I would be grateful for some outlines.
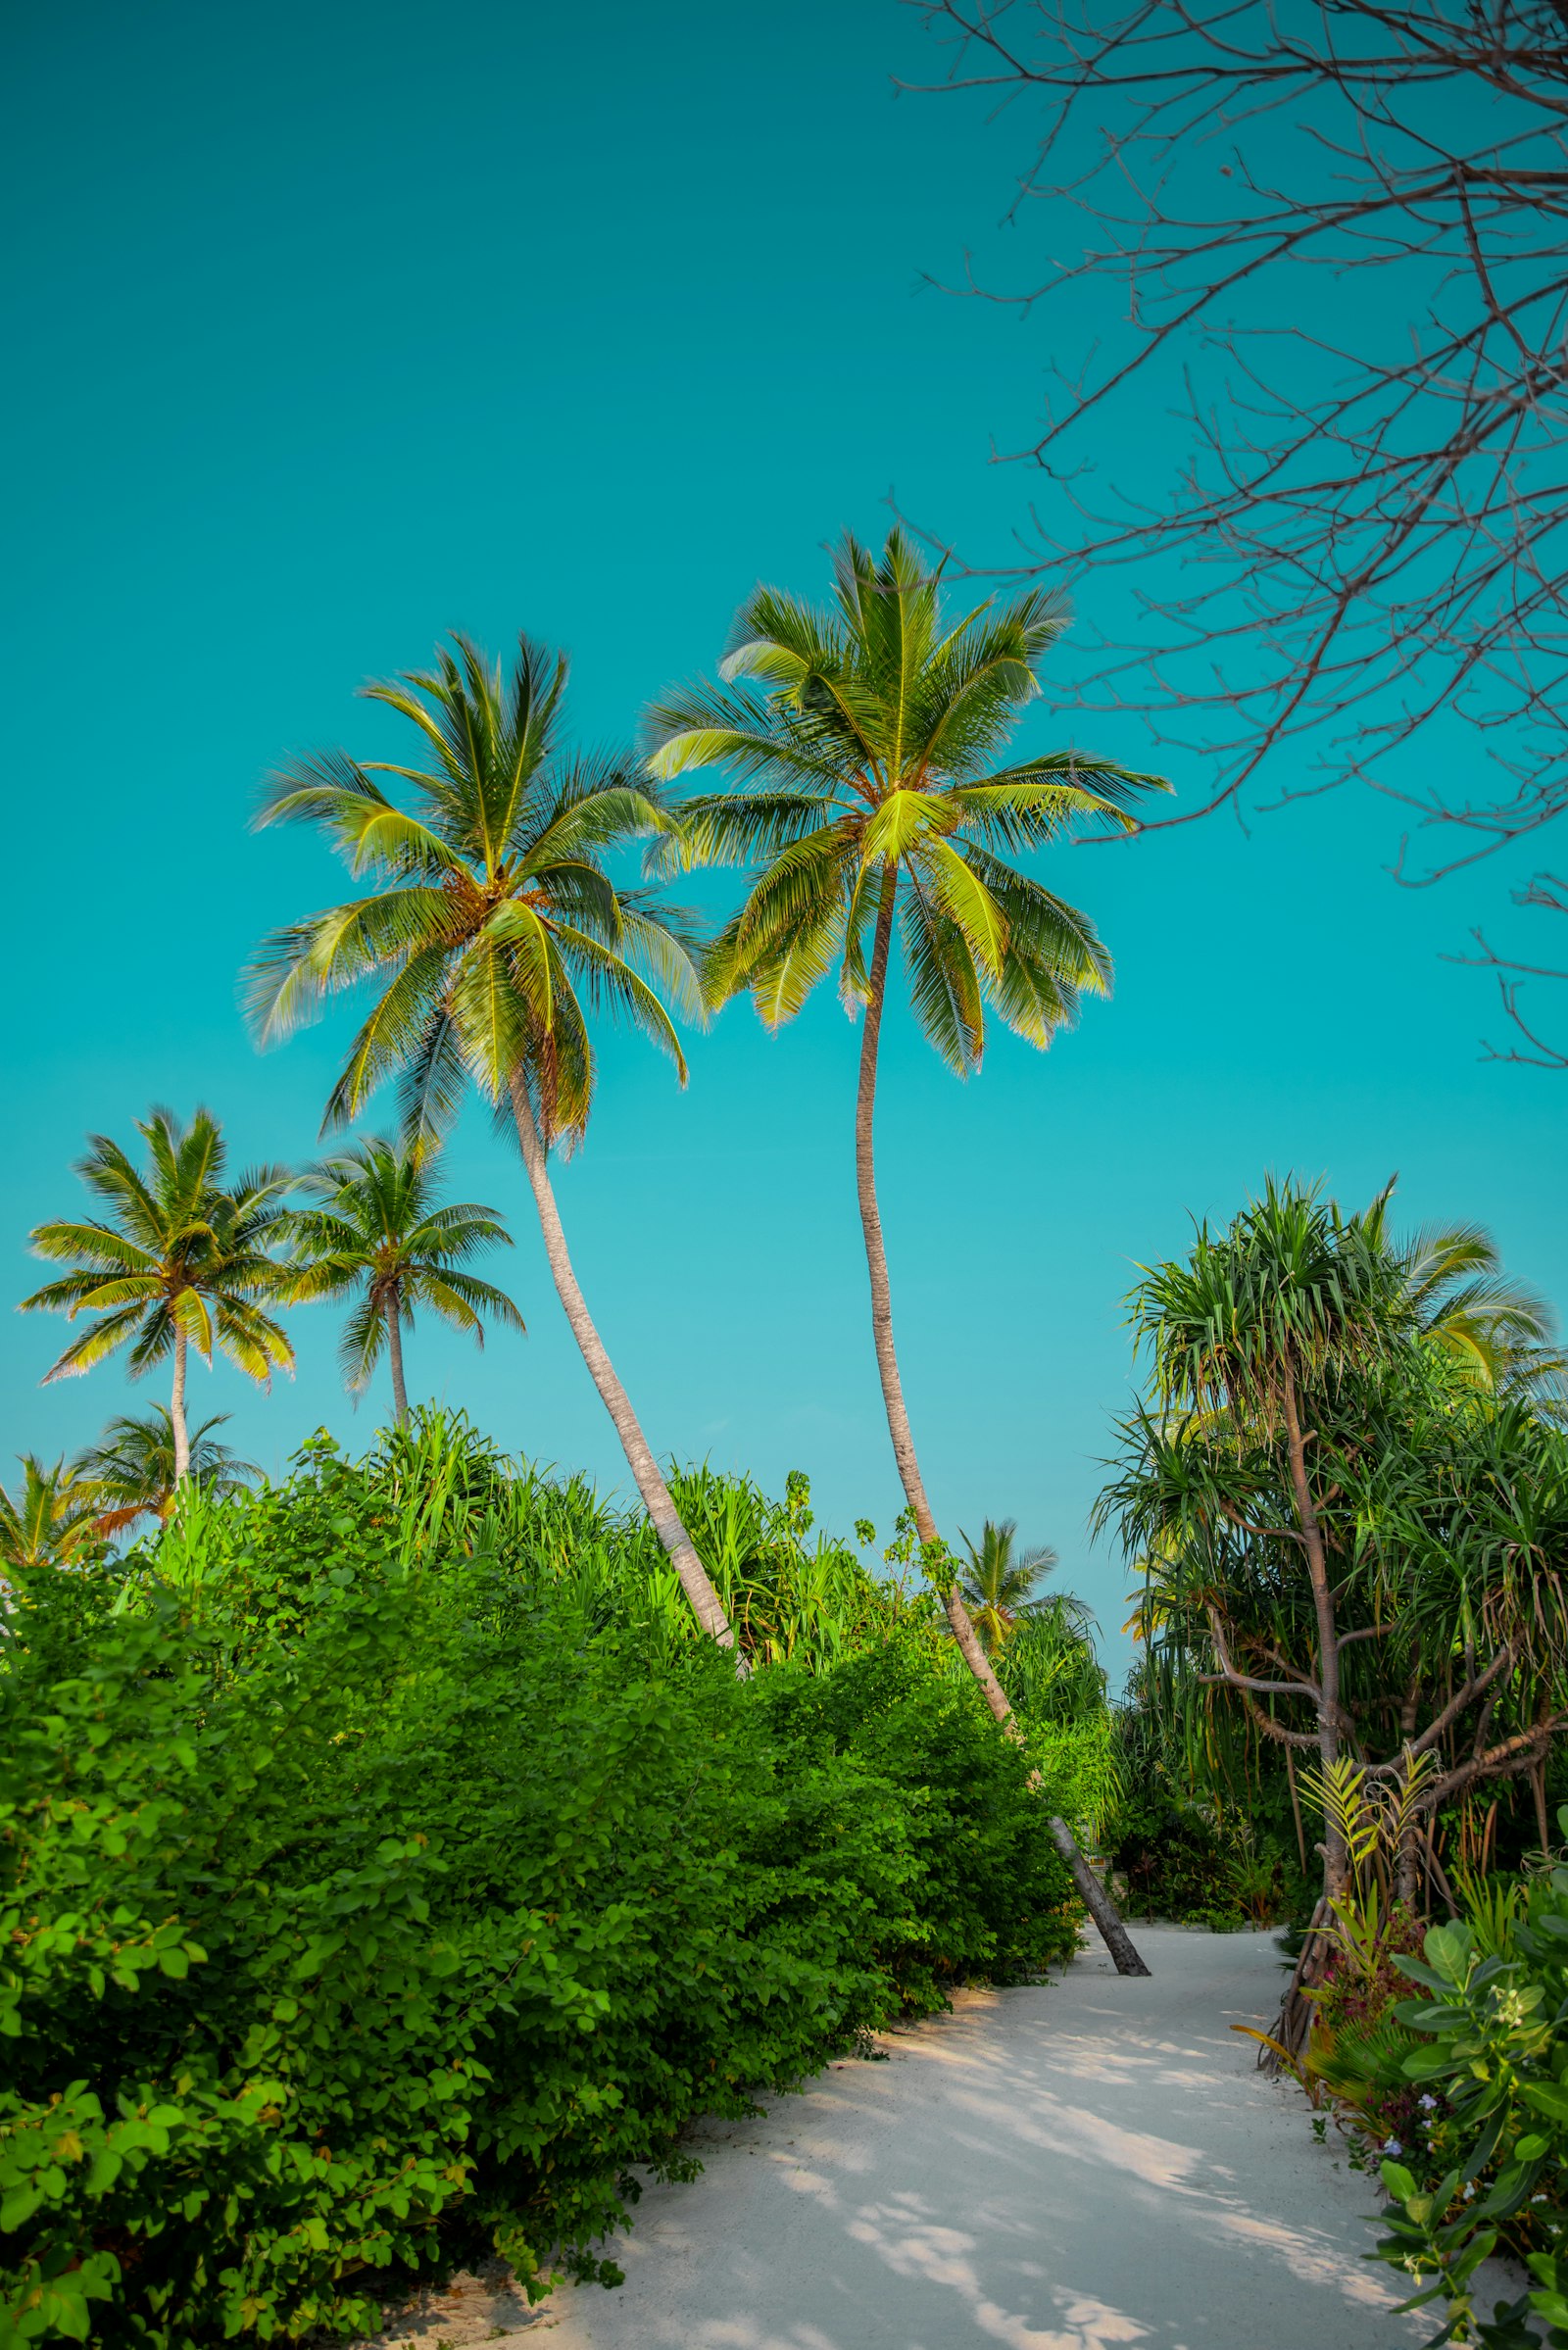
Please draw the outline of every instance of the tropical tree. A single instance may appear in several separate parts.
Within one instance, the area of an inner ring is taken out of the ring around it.
[[[649,772],[662,781],[713,765],[727,770],[727,788],[686,800],[680,828],[654,843],[653,864],[667,871],[685,860],[761,868],[706,955],[706,988],[713,1004],[748,990],[768,1028],[789,1020],[833,966],[847,1007],[864,1010],[856,1113],[856,1161],[876,1356],[895,1460],[922,1545],[939,1542],[913,1442],[894,1339],[888,1265],[875,1184],[873,1127],[878,1053],[895,931],[899,931],[913,1008],[927,1038],[960,1077],[981,1066],[988,1011],[1041,1050],[1076,1015],[1081,996],[1108,989],[1111,963],[1089,919],[1007,860],[1055,838],[1072,822],[1130,828],[1129,802],[1161,780],[1068,750],[997,764],[1019,711],[1037,695],[1039,665],[1065,623],[1061,605],[1039,591],[955,618],[945,612],[938,578],[897,528],[878,559],[847,533],[833,557],[834,603],[826,612],[770,588],[759,588],[738,613],[718,685],[676,690],[649,712]],[[1010,1710],[953,1578],[942,1578],[954,1636],[999,1721]]]
[[[1488,1388],[1434,1329],[1435,1301],[1388,1232],[1385,1199],[1350,1217],[1309,1189],[1272,1182],[1219,1234],[1200,1226],[1188,1255],[1150,1267],[1132,1295],[1132,1321],[1152,1359],[1152,1394],[1122,1425],[1120,1455],[1100,1505],[1144,1577],[1143,1630],[1158,1686],[1201,1691],[1278,1748],[1310,1755],[1325,1785],[1345,1759],[1389,1783],[1423,1769],[1400,1856],[1400,1893],[1415,1897],[1422,1823],[1442,1804],[1487,1783],[1538,1772],[1567,1719],[1568,1438],[1526,1399]],[[1352,1879],[1343,1823],[1330,1808],[1323,1843],[1325,1900],[1343,1901]]]
[[[357,1395],[367,1388],[384,1351],[388,1354],[397,1425],[409,1425],[402,1334],[421,1305],[483,1345],[485,1314],[520,1333],[525,1327],[515,1304],[502,1290],[462,1270],[465,1262],[489,1246],[513,1244],[498,1211],[474,1203],[437,1204],[432,1139],[416,1136],[399,1144],[374,1137],[352,1146],[302,1175],[299,1188],[311,1205],[290,1210],[286,1247],[300,1268],[289,1291],[294,1301],[357,1297],[340,1345],[340,1361],[348,1389]]]
[[[24,1479],[14,1491],[0,1487],[0,1571],[8,1578],[25,1576],[28,1571],[62,1565],[97,1537],[100,1503],[96,1488],[62,1458],[48,1467],[35,1454],[18,1456]]]
[[[573,1269],[548,1170],[549,1151],[580,1143],[589,1119],[596,1070],[587,1014],[600,1007],[630,1022],[669,1055],[683,1084],[686,1061],[660,988],[680,1007],[699,1014],[702,998],[682,922],[641,890],[618,888],[606,869],[607,856],[627,840],[672,829],[656,794],[612,759],[569,754],[562,738],[566,660],[523,636],[509,677],[465,636],[430,670],[364,689],[417,729],[422,764],[356,760],[340,753],[301,760],[272,779],[259,821],[314,824],[375,889],[276,933],[255,958],[251,989],[252,1013],[263,1042],[284,1036],[340,991],[366,985],[375,996],[328,1102],[324,1128],[349,1122],[386,1078],[400,1081],[405,1134],[440,1136],[470,1083],[515,1128],[556,1287],[595,1386],[611,1416],[645,1506],[700,1623],[724,1645],[734,1635],[591,1316]],[[394,801],[378,778],[393,775],[408,789],[410,806]]]
[[[175,1433],[170,1409],[156,1404],[144,1415],[118,1415],[109,1421],[97,1443],[78,1455],[73,1468],[97,1495],[99,1533],[120,1535],[150,1515],[165,1525],[172,1514],[178,1487]],[[227,1423],[230,1414],[215,1414],[189,1430],[186,1477],[212,1496],[232,1494],[261,1474],[257,1465],[241,1458],[212,1433]]]
[[[176,1486],[189,1472],[190,1450],[185,1405],[188,1349],[210,1364],[215,1348],[260,1384],[269,1385],[274,1368],[293,1368],[293,1352],[281,1328],[262,1307],[279,1296],[284,1274],[272,1252],[291,1177],[277,1166],[258,1166],[225,1189],[226,1151],[220,1129],[209,1111],[199,1106],[188,1126],[161,1107],[136,1126],[146,1148],[146,1165],[139,1170],[120,1144],[95,1134],[75,1171],[107,1211],[103,1219],[47,1221],[29,1236],[35,1255],[73,1268],[24,1300],[22,1308],[95,1317],[45,1375],[45,1382],[81,1375],[126,1345],[132,1379],[172,1357],[171,1415]]]
[[[959,1568],[959,1588],[977,1634],[988,1656],[996,1656],[1020,1619],[1031,1613],[1039,1584],[1058,1565],[1058,1553],[1049,1544],[1015,1550],[1016,1522],[1010,1519],[997,1522],[986,1519],[978,1546],[960,1529],[960,1539],[968,1565]]]

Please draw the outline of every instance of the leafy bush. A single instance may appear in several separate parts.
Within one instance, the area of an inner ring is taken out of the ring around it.
[[[7,2234],[0,2344],[62,2337],[187,2350],[231,2336],[372,2329],[383,2298],[495,2245],[539,2291],[557,2271],[615,2280],[594,2248],[625,2215],[636,2165],[679,2176],[681,2131],[699,2113],[742,2111],[757,2086],[788,2084],[873,2026],[937,2006],[956,1977],[1025,1975],[1072,1949],[1076,1912],[1019,1752],[998,1737],[971,1689],[937,1668],[918,1629],[893,1625],[814,1677],[786,1661],[740,1683],[716,1650],[664,1638],[658,1611],[592,1603],[616,1547],[568,1589],[483,1530],[499,1499],[448,1492],[443,1524],[466,1512],[463,1541],[409,1530],[416,1495],[318,1451],[286,1488],[193,1506],[123,1577],[94,1569],[34,1591],[1,1672],[0,2221]]]
[[[1421,1995],[1345,2015],[1314,2064],[1319,2076],[1380,2144],[1381,2176],[1393,2202],[1378,2255],[1419,2282],[1412,2304],[1443,2299],[1449,2338],[1483,2343],[1491,2350],[1532,2350],[1541,2338],[1528,2324],[1530,2310],[1546,2321],[1552,2350],[1568,2348],[1568,1866],[1533,1879],[1463,1886],[1465,1916],[1425,1933],[1421,1957],[1395,1950],[1390,1963]],[[1485,2322],[1473,2308],[1473,2272],[1498,2244],[1526,2259],[1538,2285],[1532,2295]]]

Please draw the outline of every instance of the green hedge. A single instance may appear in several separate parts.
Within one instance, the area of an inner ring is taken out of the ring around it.
[[[0,1689],[4,1968],[0,1981],[0,2224],[6,2235],[1,2343],[64,2337],[194,2350],[227,2337],[373,2329],[381,2300],[494,2244],[539,2284],[558,2270],[614,2279],[593,2249],[625,2215],[634,2164],[679,2176],[681,2131],[699,2113],[741,2111],[754,2088],[787,2083],[896,2014],[930,2010],[956,1976],[1030,1973],[1072,1948],[1075,1910],[1019,1755],[915,1640],[882,1640],[815,1677],[779,1665],[741,1685],[715,1651],[664,1656],[623,1630],[585,1634],[473,1558],[408,1570],[388,1563],[372,1503],[317,1475],[297,1482],[215,1584],[185,1570],[182,1588],[64,1579],[15,1619]]]

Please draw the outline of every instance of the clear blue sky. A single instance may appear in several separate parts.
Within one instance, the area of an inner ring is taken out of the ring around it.
[[[998,547],[1036,483],[986,461],[1035,411],[1046,327],[918,289],[992,233],[1027,123],[891,90],[890,75],[930,68],[916,19],[886,0],[804,0],[782,12],[685,0],[665,8],[281,0],[267,12],[90,4],[14,19],[0,149],[6,186],[8,559],[0,583],[7,688],[9,1147],[0,1160],[0,1209],[14,1297],[34,1284],[25,1231],[79,1199],[69,1168],[89,1126],[122,1135],[152,1102],[212,1104],[243,1157],[306,1158],[344,1024],[258,1058],[236,1013],[236,971],[259,934],[339,894],[339,870],[310,839],[246,833],[257,781],[284,751],[372,739],[358,682],[421,661],[454,624],[501,647],[520,625],[573,649],[576,724],[584,740],[626,739],[650,695],[717,656],[734,606],[758,577],[815,592],[832,535],[884,529],[886,495],[972,548]],[[1130,1368],[1119,1305],[1136,1262],[1181,1247],[1190,1212],[1226,1215],[1267,1168],[1303,1170],[1357,1202],[1397,1168],[1407,1216],[1486,1219],[1517,1271],[1568,1303],[1563,1082],[1477,1058],[1492,1008],[1479,978],[1437,959],[1503,896],[1501,874],[1413,897],[1385,878],[1394,831],[1376,805],[1340,795],[1258,824],[1211,823],[1126,848],[1063,852],[1045,870],[1096,916],[1118,960],[1117,996],[1043,1058],[1004,1039],[965,1090],[896,1018],[885,1048],[880,1161],[905,1376],[937,1513],[950,1529],[1003,1514],[1055,1545],[1118,1649],[1123,1571],[1090,1551],[1084,1519]],[[559,1188],[584,1285],[658,1448],[751,1468],[772,1486],[803,1465],[829,1521],[892,1520],[898,1501],[872,1365],[850,1157],[856,1036],[829,995],[772,1042],[739,1006],[697,1043],[685,1097],[647,1050],[607,1039],[595,1129]],[[457,1186],[512,1211],[519,1246],[503,1265],[531,1328],[476,1356],[433,1330],[413,1339],[411,1384],[466,1405],[509,1444],[618,1479],[619,1454],[554,1302],[520,1173],[473,1114],[451,1153]],[[337,1386],[329,1312],[298,1315],[299,1377],[263,1397],[227,1369],[196,1377],[197,1405],[234,1411],[229,1437],[272,1468],[318,1423],[368,1439]],[[137,1396],[117,1368],[40,1390],[65,1327],[41,1317],[10,1324],[2,1450],[73,1448]],[[1046,702],[1027,735],[1144,755],[1132,721],[1079,721]],[[1141,454],[1156,465],[1170,431],[1152,385]]]

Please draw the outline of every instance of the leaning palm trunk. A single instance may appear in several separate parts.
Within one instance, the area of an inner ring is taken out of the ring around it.
[[[878,909],[859,1067],[856,1121],[857,1179],[871,1292],[873,1340],[892,1444],[901,1481],[922,1543],[936,1542],[939,1534],[924,1489],[906,1411],[893,1335],[890,1281],[875,1184],[873,1131],[877,1062],[895,898],[895,874],[890,865],[884,874]],[[996,1720],[1008,1724],[1012,1708],[985,1653],[959,1592],[949,1578],[943,1601],[956,1642]]]
[[[893,1333],[890,1281],[875,1184],[873,1135],[877,1060],[889,956],[896,880],[891,866],[885,872],[878,906],[857,1097],[856,1137],[858,1190],[871,1292],[873,1338],[891,1440],[903,1487],[922,1544],[940,1540],[924,1487],[904,1396]],[[1149,1976],[1149,1971],[1063,1821],[1054,1817],[1048,1825],[1070,1868],[1079,1890],[1120,1975]],[[993,1715],[1008,1737],[1022,1741],[1012,1708],[985,1652],[954,1578],[944,1577],[944,1604],[956,1643]],[[1031,1782],[1040,1792],[1037,1773]]]
[[[575,1277],[549,1176],[545,1147],[523,1080],[514,1073],[509,1085],[519,1145],[534,1196],[554,1283],[594,1384],[613,1423],[637,1489],[661,1542],[675,1569],[697,1621],[721,1646],[732,1647],[736,1639],[721,1601],[681,1520],[624,1389],[612,1367]]]
[[[190,1455],[185,1406],[187,1348],[186,1333],[176,1321],[173,1332],[173,1369],[171,1401],[171,1421],[173,1443],[173,1484],[176,1491],[188,1476]]]

